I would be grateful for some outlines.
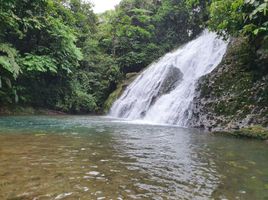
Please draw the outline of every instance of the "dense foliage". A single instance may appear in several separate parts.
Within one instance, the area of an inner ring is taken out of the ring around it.
[[[218,34],[227,38],[230,36],[243,36],[247,37],[254,43],[258,45],[261,43],[265,43],[266,49],[268,48],[267,44],[268,36],[268,0],[212,0],[208,1],[200,0],[187,0],[188,4],[193,7],[204,6],[205,3],[207,8],[209,17],[207,23],[208,27],[212,30],[217,32]]]
[[[0,64],[1,70],[1,89],[0,100],[1,104],[12,103],[12,102],[24,104],[24,103],[33,105],[51,107],[55,106],[61,95],[65,96],[69,94],[64,89],[69,87],[68,78],[71,73],[75,71],[83,57],[82,50],[77,46],[78,40],[83,37],[83,29],[75,29],[82,21],[78,12],[71,12],[73,8],[83,9],[77,5],[79,1],[73,0],[65,5],[61,1],[41,0],[32,1],[7,0],[1,1],[0,26],[0,42],[1,60]],[[90,13],[94,18],[94,15],[90,9],[83,12]],[[85,15],[84,17],[92,18]],[[86,21],[92,21],[91,19]]]
[[[197,36],[206,26],[222,35],[227,36],[231,35],[236,36],[242,34],[250,38],[251,44],[256,44],[256,48],[267,46],[267,0],[169,0],[122,0],[115,10],[109,11],[99,15],[93,13],[91,4],[81,0],[0,0],[0,106],[15,105],[41,107],[76,113],[101,112],[105,101],[110,94],[127,73],[140,71],[153,61],[167,52]]]
[[[15,104],[49,108],[70,112],[97,112],[102,110],[103,103],[119,81],[129,72],[138,72],[166,52],[196,36],[203,29],[197,24],[202,20],[202,16],[195,16],[188,12],[185,1],[179,0],[165,0],[161,1],[145,0],[123,0],[116,10],[107,12],[98,16],[92,12],[92,5],[81,0],[1,0],[0,5],[0,88],[0,100],[1,106]]]
[[[237,37],[243,37],[248,38],[251,51],[251,55],[252,61],[248,69],[253,70],[255,74],[258,74],[258,76],[262,76],[268,73],[268,66],[267,68],[268,60],[268,0],[213,0],[210,6],[210,17],[209,26],[212,30],[217,31],[220,35],[227,36],[229,35]]]

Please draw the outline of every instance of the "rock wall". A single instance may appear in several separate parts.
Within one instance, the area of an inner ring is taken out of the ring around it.
[[[105,101],[104,106],[104,113],[108,113],[112,105],[121,95],[124,91],[137,77],[141,72],[139,73],[130,73],[126,74],[126,78],[120,83],[118,84],[116,90],[110,94],[107,100]]]
[[[192,104],[193,114],[188,126],[203,128],[214,131],[221,130],[230,130],[244,128],[253,125],[260,125],[263,127],[268,127],[268,53],[260,47],[257,51],[249,45],[249,40],[242,38],[231,39],[228,49],[224,58],[220,65],[210,74],[205,76],[199,80],[196,92],[196,96]]]

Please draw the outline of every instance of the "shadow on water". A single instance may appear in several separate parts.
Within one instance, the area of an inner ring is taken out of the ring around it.
[[[105,199],[164,199],[268,199],[268,145],[258,141],[236,139],[220,136],[214,136],[195,129],[185,129],[176,127],[130,124],[100,117],[76,116],[34,116],[30,117],[0,117],[0,199]]]

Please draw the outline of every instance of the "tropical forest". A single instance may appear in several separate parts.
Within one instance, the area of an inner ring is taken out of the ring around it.
[[[7,200],[100,200],[104,199],[123,200],[133,199],[216,200],[264,200],[268,198],[268,0],[0,0],[0,199]]]

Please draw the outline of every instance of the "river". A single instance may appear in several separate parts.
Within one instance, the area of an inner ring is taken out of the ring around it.
[[[57,199],[115,199],[172,199],[176,200],[183,199],[192,200],[205,199],[230,199],[257,200],[268,199],[268,145],[264,142],[246,139],[241,139],[224,136],[218,136],[195,129],[187,129],[174,126],[162,126],[130,123],[126,121],[120,121],[116,119],[93,116],[19,116],[17,117],[0,117],[0,199],[19,200],[32,199],[36,200]]]

